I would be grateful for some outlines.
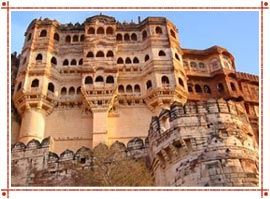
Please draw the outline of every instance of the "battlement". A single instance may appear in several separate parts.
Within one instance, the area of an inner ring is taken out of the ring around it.
[[[153,117],[150,126],[148,138],[149,144],[150,157],[152,161],[152,170],[156,183],[161,186],[168,184],[175,186],[258,186],[258,147],[252,127],[249,121],[245,110],[242,104],[238,102],[226,101],[221,99],[219,100],[209,100],[205,102],[190,102],[183,106],[178,103],[174,103],[169,110],[162,110],[159,116]],[[212,167],[207,167],[213,163],[221,171],[214,171]],[[224,163],[229,162],[233,169],[229,170],[229,166]],[[241,174],[240,180],[233,177]],[[226,177],[223,176],[223,170],[226,175]],[[170,179],[165,182],[164,179]]]
[[[115,142],[109,147],[107,145],[101,144],[92,149],[83,146],[75,152],[68,149],[59,154],[53,152],[54,139],[50,137],[44,139],[41,143],[37,140],[31,140],[26,145],[20,142],[14,144],[11,149],[12,161],[12,185],[17,186],[28,186],[30,185],[35,186],[39,185],[35,180],[39,174],[45,174],[42,187],[47,185],[46,180],[53,178],[57,181],[53,183],[59,183],[59,176],[65,176],[66,178],[70,178],[72,173],[78,170],[85,170],[97,167],[101,158],[105,155],[108,156],[107,163],[121,159],[121,161],[131,159],[129,158],[136,159],[145,158],[147,155],[147,151],[148,145],[139,138],[135,138],[129,141],[127,145],[117,141]]]

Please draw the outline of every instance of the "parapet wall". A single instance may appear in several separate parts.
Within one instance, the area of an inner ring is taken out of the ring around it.
[[[95,168],[97,160],[103,151],[108,152],[112,154],[107,161],[114,161],[120,158],[126,159],[131,158],[139,159],[138,158],[146,157],[148,144],[139,138],[134,138],[128,142],[127,146],[120,142],[114,142],[109,148],[107,145],[101,144],[92,149],[82,147],[75,152],[67,149],[60,154],[53,153],[53,147],[54,139],[50,137],[44,139],[41,143],[36,140],[31,140],[26,146],[22,143],[17,143],[12,146],[12,163],[11,161],[12,169],[11,173],[12,177],[11,182],[13,186],[46,186],[50,185],[57,186],[62,186],[67,185],[60,182],[64,179],[69,179],[71,182],[72,174],[76,171]],[[102,152],[97,153],[95,152],[98,148]],[[38,176],[42,173],[42,179]],[[36,182],[37,178],[39,182]]]

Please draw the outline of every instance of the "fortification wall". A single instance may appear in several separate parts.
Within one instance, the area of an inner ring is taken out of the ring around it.
[[[155,180],[156,185],[161,186],[258,186],[259,181],[258,164],[258,149],[252,127],[249,122],[243,106],[239,103],[221,100],[210,100],[205,103],[189,103],[184,106],[177,104],[172,105],[170,110],[161,112],[160,116],[152,119],[149,132],[149,145],[150,155],[152,162],[152,170]]]
[[[55,153],[53,146],[57,146],[59,143],[49,136],[40,142],[36,140],[32,140],[25,145],[19,142],[13,145],[11,153],[12,157],[11,165],[11,182],[12,186],[65,186],[69,185],[78,186],[74,180],[74,175],[80,175],[80,172],[89,170],[90,172],[101,166],[105,167],[116,162],[126,161],[134,159],[144,159],[147,155],[147,149],[148,145],[142,139],[136,138],[130,140],[126,145],[120,142],[114,142],[109,148],[107,145],[101,144],[90,150],[90,149],[84,146],[75,151],[68,149],[59,153]],[[127,168],[133,165],[125,165]],[[86,184],[81,183],[84,187]]]

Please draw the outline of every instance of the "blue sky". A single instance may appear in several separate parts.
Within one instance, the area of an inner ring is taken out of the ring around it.
[[[15,51],[20,52],[22,49],[25,31],[30,22],[35,18],[46,18],[55,19],[62,23],[82,23],[86,18],[101,13],[114,17],[121,22],[134,20],[133,21],[138,22],[138,16],[141,16],[142,20],[149,16],[161,16],[166,17],[175,24],[179,31],[179,35],[182,48],[199,49],[205,49],[215,45],[221,46],[229,50],[234,55],[236,66],[238,71],[246,72],[258,75],[259,73],[259,15],[258,11],[174,11],[11,11],[11,52]]]

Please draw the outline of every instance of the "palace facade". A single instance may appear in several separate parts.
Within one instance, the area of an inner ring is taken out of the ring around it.
[[[187,103],[200,103],[208,101],[222,99],[237,103],[237,114],[245,114],[248,123],[253,130],[253,138],[258,144],[259,86],[259,81],[257,76],[237,71],[232,53],[222,47],[214,46],[204,50],[185,49],[181,47],[177,27],[167,19],[163,17],[149,17],[137,23],[118,23],[115,18],[103,15],[98,15],[86,19],[83,24],[62,24],[56,20],[44,19],[36,19],[31,22],[25,33],[25,42],[20,56],[19,65],[14,87],[13,101],[17,111],[21,118],[20,122],[12,121],[12,143],[21,142],[25,144],[34,139],[41,142],[45,138],[49,137],[53,138],[52,151],[59,154],[67,149],[75,151],[83,146],[92,148],[101,143],[109,145],[117,141],[127,144],[134,138],[146,139],[152,117],[158,115],[163,110],[168,109],[174,102],[183,105]],[[167,126],[164,131],[171,125]]]

